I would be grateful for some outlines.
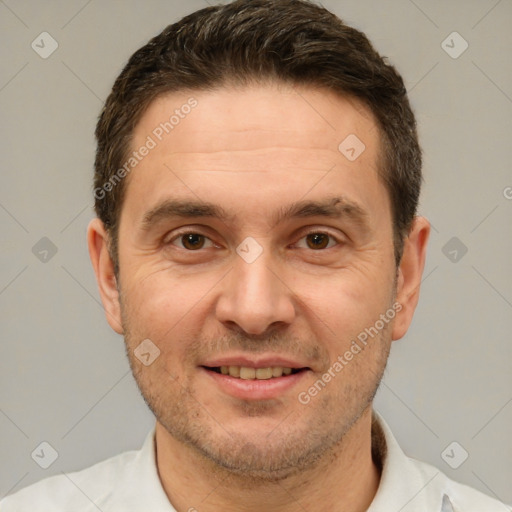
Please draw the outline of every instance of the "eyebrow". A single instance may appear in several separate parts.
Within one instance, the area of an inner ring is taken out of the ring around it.
[[[322,217],[336,219],[346,217],[365,228],[368,224],[368,212],[356,203],[342,196],[337,196],[315,201],[309,200],[301,200],[282,207],[270,218],[272,227],[288,219],[299,218]],[[175,218],[212,218],[227,222],[234,220],[236,216],[227,213],[225,209],[218,205],[209,202],[190,200],[167,199],[145,213],[142,222],[142,229],[147,231],[158,222]]]
[[[361,206],[356,203],[341,196],[332,197],[317,201],[302,200],[281,208],[278,211],[272,218],[273,225],[278,224],[287,219],[298,218],[323,217],[337,219],[343,217],[349,218],[361,225],[367,225],[369,215]]]
[[[155,224],[163,220],[175,218],[216,218],[223,221],[227,221],[231,220],[233,216],[228,215],[226,211],[221,207],[212,203],[202,201],[182,200],[169,199],[162,202],[144,214],[142,222],[142,228],[147,231]]]

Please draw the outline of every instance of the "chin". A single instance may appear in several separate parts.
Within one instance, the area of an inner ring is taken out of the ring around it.
[[[221,474],[222,478],[232,477],[240,483],[247,479],[248,483],[254,486],[255,482],[267,483],[281,481],[315,467],[332,447],[331,443],[322,443],[316,446],[301,433],[293,435],[284,436],[271,438],[273,429],[245,429],[235,436],[226,436],[218,432],[218,438],[211,430],[209,438],[187,439],[187,443],[210,468],[210,470]]]
[[[243,455],[232,452],[227,456],[225,450],[221,453],[212,453],[211,451],[203,449],[201,451],[202,456],[224,473],[230,475],[239,481],[247,479],[249,485],[254,486],[255,482],[267,483],[281,481],[293,476],[304,471],[304,460],[302,464],[297,460],[294,462],[290,460],[290,457],[283,457],[282,453],[277,456],[266,448],[259,450],[252,445],[247,444],[241,448],[246,452]],[[311,466],[312,460],[305,466]],[[247,450],[249,446],[252,446],[252,450]]]

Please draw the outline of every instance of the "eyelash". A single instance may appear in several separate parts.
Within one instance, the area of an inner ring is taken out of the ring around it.
[[[197,231],[189,230],[185,230],[175,234],[169,241],[165,242],[165,245],[174,245],[173,242],[177,240],[186,235],[193,234],[202,236],[206,239],[211,241],[209,237]],[[299,240],[301,240],[312,234],[319,234],[324,235],[329,237],[336,242],[337,245],[341,245],[343,243],[338,237],[327,231],[317,230],[313,230],[303,234]],[[195,251],[187,249],[183,247],[178,248],[191,253],[197,252],[205,248],[198,249]],[[327,248],[315,250],[309,249],[314,252],[323,252],[334,247],[327,247]]]

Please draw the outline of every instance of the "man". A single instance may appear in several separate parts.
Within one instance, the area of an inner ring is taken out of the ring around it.
[[[98,122],[94,193],[98,218],[89,223],[88,245],[108,323],[125,338],[129,361],[141,392],[157,420],[141,451],[122,454],[83,471],[47,479],[3,500],[0,510],[55,511],[344,511],[505,512],[509,508],[473,489],[451,481],[437,469],[405,457],[383,419],[371,407],[384,370],[392,341],[405,336],[417,304],[430,228],[427,220],[415,215],[421,185],[421,156],[415,125],[401,76],[377,54],[365,37],[322,8],[301,0],[240,1],[199,11],[170,26],[133,55],[115,83]]]

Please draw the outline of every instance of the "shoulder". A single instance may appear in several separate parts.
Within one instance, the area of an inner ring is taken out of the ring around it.
[[[426,463],[410,458],[411,462],[423,476],[424,481],[427,482],[431,493],[440,497],[442,505],[440,512],[512,512],[511,507],[507,506],[503,503],[471,487],[453,480],[438,469]]]
[[[79,511],[83,512],[98,511],[98,505],[108,500],[109,496],[119,481],[124,481],[129,474],[139,451],[129,451],[110,458],[80,471],[52,476],[29,486],[7,497],[0,501],[0,512],[42,512]]]
[[[404,512],[421,512],[425,511],[442,512],[512,512],[511,508],[473,488],[455,481],[450,478],[438,468],[426,463],[407,456],[403,451],[386,423],[380,415],[374,411],[374,420],[372,424],[372,454],[376,462],[381,468],[381,480],[379,488],[369,512],[378,512],[390,510],[400,510]]]

